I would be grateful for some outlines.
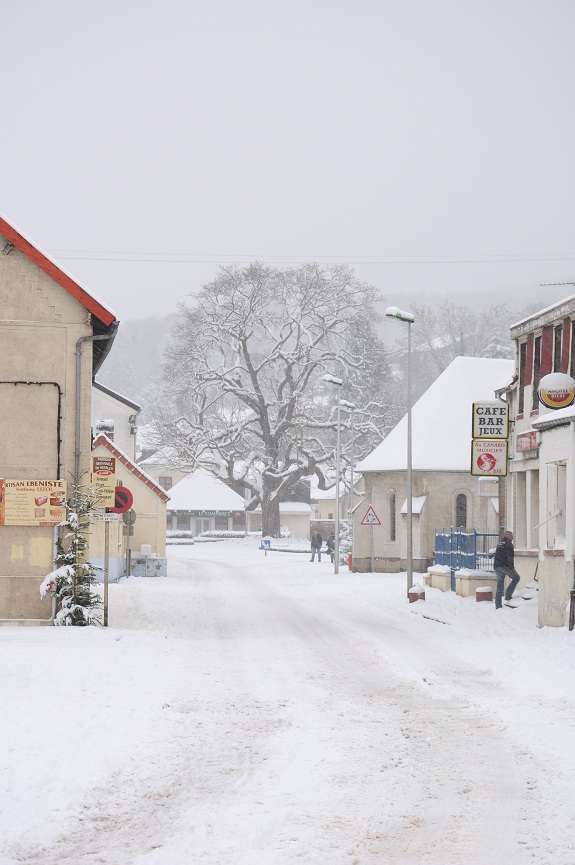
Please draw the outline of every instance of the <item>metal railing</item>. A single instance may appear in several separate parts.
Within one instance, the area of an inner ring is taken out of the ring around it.
[[[472,570],[493,570],[493,560],[494,550],[499,540],[499,535],[479,532],[472,530],[452,529],[435,531],[434,564],[450,566],[452,590],[455,590],[455,571],[465,568]]]

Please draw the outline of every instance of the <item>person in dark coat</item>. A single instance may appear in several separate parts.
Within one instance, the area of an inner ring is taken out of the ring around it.
[[[323,542],[321,534],[316,530],[311,537],[311,562],[313,562],[317,552],[318,558],[318,562],[321,562],[321,549]]]
[[[334,562],[335,544],[335,538],[334,534],[331,534],[326,544],[326,550],[330,556],[332,564]]]
[[[514,567],[514,558],[513,533],[507,530],[496,548],[494,559],[494,568],[498,579],[496,592],[495,605],[497,610],[502,607],[503,595],[508,603],[511,599],[515,589],[520,579],[520,577]],[[510,576],[511,580],[504,594],[505,580],[506,576]]]

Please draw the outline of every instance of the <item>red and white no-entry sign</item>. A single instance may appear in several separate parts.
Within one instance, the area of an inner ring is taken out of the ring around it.
[[[108,509],[115,513],[124,513],[130,510],[133,503],[133,494],[129,489],[123,486],[115,486],[115,500],[114,507]]]

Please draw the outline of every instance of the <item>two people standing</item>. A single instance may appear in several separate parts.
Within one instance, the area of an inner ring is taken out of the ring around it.
[[[311,561],[314,562],[316,553],[318,557],[318,562],[321,562],[321,548],[323,543],[323,539],[321,535],[317,530],[312,534],[311,541]],[[334,560],[335,544],[335,538],[333,533],[328,540],[326,546],[326,551],[330,556],[332,564]]]
[[[495,603],[496,609],[502,608],[503,596],[506,602],[509,602],[520,579],[520,576],[515,569],[514,564],[514,547],[512,542],[514,537],[512,531],[507,531],[499,543],[496,548],[494,559],[494,569],[497,576],[497,585]],[[505,579],[508,576],[511,580],[505,592]]]

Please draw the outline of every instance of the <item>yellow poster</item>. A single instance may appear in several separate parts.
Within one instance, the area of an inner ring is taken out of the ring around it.
[[[0,525],[45,526],[55,526],[66,520],[66,511],[65,502],[67,495],[67,485],[65,480],[30,480],[0,479]]]
[[[95,505],[101,507],[114,507],[115,503],[115,485],[116,487],[115,464],[116,458],[104,456],[92,456],[92,465],[91,486],[97,497],[94,502]]]

